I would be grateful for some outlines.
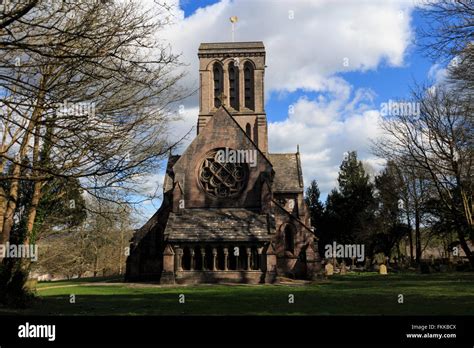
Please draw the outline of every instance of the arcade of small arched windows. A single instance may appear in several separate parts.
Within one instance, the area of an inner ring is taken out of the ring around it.
[[[176,267],[178,271],[226,271],[245,270],[249,271],[254,270],[261,270],[261,255],[258,251],[258,248],[254,246],[250,247],[233,245],[225,246],[199,245],[188,245],[177,248],[177,252]]]
[[[235,110],[240,110],[244,107],[251,110],[255,111],[254,65],[247,61],[241,67],[232,61],[224,68],[221,62],[215,62],[212,69],[213,77],[212,77],[214,88],[214,107],[217,108],[222,105],[222,101],[228,94],[230,106]],[[243,76],[243,105],[240,105],[240,98],[239,89],[241,76]],[[224,91],[224,78],[228,79],[228,91]]]

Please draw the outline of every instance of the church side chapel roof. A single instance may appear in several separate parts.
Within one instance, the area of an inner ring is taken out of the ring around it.
[[[272,187],[274,192],[303,192],[303,184],[301,167],[298,153],[286,153],[282,154],[268,154],[268,157],[273,166],[275,173],[274,182]]]
[[[165,231],[165,237],[170,241],[184,241],[197,242],[210,241],[214,242],[225,241],[234,241],[238,242],[243,241],[269,241],[270,239],[266,215],[245,209],[230,209],[186,209],[180,214],[170,213],[167,225]]]
[[[163,189],[164,192],[168,192],[168,191],[173,189],[173,180],[171,176],[172,170],[172,168],[176,162],[177,162],[180,157],[179,155],[170,155],[168,159],[166,171],[164,180]]]
[[[272,200],[272,201],[279,210],[283,213],[289,216],[290,218],[298,223],[307,230],[313,234],[316,239],[318,239],[314,233],[314,230],[306,225],[303,221],[301,221],[298,217],[293,214],[289,212],[281,205],[276,200]]]

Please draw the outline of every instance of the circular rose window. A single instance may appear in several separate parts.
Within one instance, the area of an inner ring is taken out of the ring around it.
[[[239,195],[246,186],[248,177],[248,167],[246,163],[240,163],[230,158],[230,161],[223,157],[218,156],[218,152],[225,151],[221,153],[225,153],[226,149],[216,149],[207,153],[199,168],[199,181],[205,192],[211,196],[219,198],[232,197]]]

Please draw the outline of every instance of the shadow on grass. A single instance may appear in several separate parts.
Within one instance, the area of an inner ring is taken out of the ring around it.
[[[44,297],[31,309],[2,314],[36,315],[189,315],[472,315],[474,311],[474,295],[466,295],[450,296],[416,293],[404,293],[404,304],[398,304],[398,292],[394,291],[387,293],[375,291],[371,293],[359,293],[355,291],[348,293],[339,293],[322,289],[305,289],[291,289],[287,291],[282,290],[260,292],[250,291],[242,292],[238,291],[218,292],[183,291],[185,298],[185,303],[181,304],[178,300],[180,292],[172,293],[152,294],[144,293],[124,295],[99,295],[89,294],[76,296],[76,304],[69,304],[69,295],[57,295]],[[293,294],[295,299],[293,304],[288,303],[288,294]]]
[[[89,279],[76,280],[73,287],[61,286],[38,291],[40,297],[33,307],[25,310],[12,310],[0,307],[0,315],[168,315],[474,315],[474,273],[455,273],[450,274],[416,275],[350,275],[331,277],[328,282],[311,284],[306,286],[274,286],[270,285],[252,286],[199,285],[195,286],[158,287],[145,284],[129,284],[122,283],[87,285],[81,283],[92,283]],[[179,294],[185,294],[185,304],[179,303]],[[290,294],[294,295],[295,302],[290,304],[288,300]],[[72,293],[75,297],[75,303],[69,303]],[[400,293],[404,298],[403,304],[398,302]],[[50,282],[51,285],[61,285],[61,282]]]

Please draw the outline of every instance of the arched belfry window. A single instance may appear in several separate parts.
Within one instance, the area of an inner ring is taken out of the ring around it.
[[[285,247],[285,251],[290,251],[288,252],[294,253],[294,241],[295,235],[293,226],[288,224],[288,225],[285,226],[284,233]]]
[[[230,106],[236,110],[240,109],[239,108],[239,70],[234,64],[234,62],[231,62],[228,67],[229,83]]]
[[[248,137],[252,139],[251,132],[251,126],[248,122],[246,125],[246,133]]]
[[[223,92],[223,71],[222,67],[219,63],[215,62],[213,67],[213,71],[214,93],[214,106],[217,108],[221,106],[221,100]]]
[[[245,107],[249,109],[254,110],[255,109],[254,90],[254,70],[252,65],[249,61],[244,64],[244,75],[245,79],[244,83],[245,95]]]

